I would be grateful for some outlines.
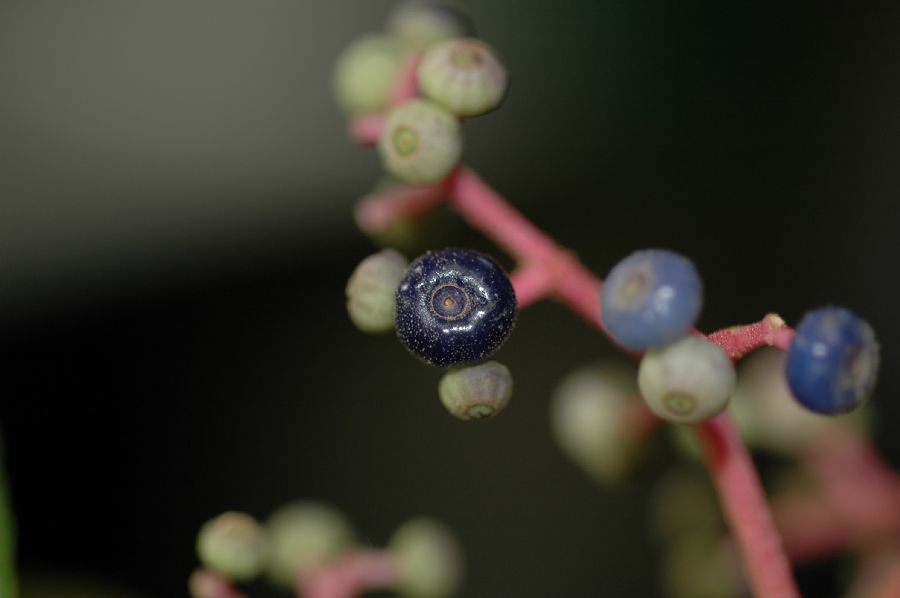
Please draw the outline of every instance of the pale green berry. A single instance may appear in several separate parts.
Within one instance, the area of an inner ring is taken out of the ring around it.
[[[327,564],[335,559],[354,544],[354,533],[350,524],[340,512],[325,504],[308,501],[298,501],[284,506],[270,516],[266,523],[266,529],[271,548],[271,555],[269,573],[274,582],[291,586],[299,576]]]
[[[595,480],[606,483],[618,481],[639,462],[644,444],[639,438],[629,417],[638,399],[635,368],[614,362],[605,362],[575,370],[562,379],[554,391],[550,404],[550,422],[554,438],[565,454]]]
[[[339,57],[335,67],[333,79],[334,94],[341,108],[351,114],[356,114],[380,112],[388,107],[394,84],[407,58],[404,44],[394,36],[375,34],[370,34],[359,39],[344,50]]]
[[[386,249],[367,257],[359,263],[346,284],[347,311],[352,321],[360,330],[370,333],[381,333],[393,330],[396,304],[396,291],[407,270],[408,262],[402,254],[392,249]]]
[[[458,116],[474,116],[486,113],[499,105],[506,92],[508,80],[506,69],[490,46],[477,38],[450,39],[433,46],[424,55],[418,71],[419,83],[423,94]]]
[[[513,388],[513,378],[507,367],[495,361],[491,361],[477,365],[453,369],[444,374],[439,384],[439,395],[442,403],[449,413],[462,420],[473,420],[493,417],[507,406],[512,396]]]
[[[454,534],[444,525],[432,519],[423,517],[414,519],[405,523],[394,533],[389,542],[388,549],[395,560],[398,574],[397,591],[412,598],[442,598],[454,594],[461,582],[463,573],[463,560],[462,551]]]
[[[452,0],[409,0],[399,4],[389,15],[387,23],[388,30],[420,50],[427,48],[433,44],[449,38],[466,36],[474,33],[474,27],[470,16],[460,3]]]
[[[661,348],[648,351],[641,360],[638,376],[638,382],[641,393],[651,411],[663,418],[678,423],[696,423],[709,419],[724,410],[735,388],[736,378],[732,362],[720,347],[709,341],[693,336],[687,336]]]
[[[422,99],[413,99],[395,108],[388,113],[378,147],[385,169],[406,183],[417,185],[436,183],[447,177],[462,157],[462,132],[459,122],[452,114],[430,101]]]
[[[237,581],[247,581],[258,575],[267,564],[268,546],[265,535],[259,523],[252,516],[239,512],[226,512],[204,524],[197,537],[196,548],[199,559],[207,569],[220,573],[230,579]]]

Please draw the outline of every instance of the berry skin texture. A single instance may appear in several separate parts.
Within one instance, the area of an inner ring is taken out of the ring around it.
[[[638,384],[642,395],[651,411],[662,418],[677,423],[698,423],[716,415],[725,409],[736,386],[736,376],[733,364],[721,348],[709,341],[693,336],[687,336],[674,343],[659,349],[648,351],[641,360],[638,373]]]
[[[249,581],[258,575],[267,564],[268,546],[264,533],[259,523],[252,516],[239,512],[226,512],[204,524],[198,535],[196,547],[199,558],[205,567],[235,581]]]
[[[851,311],[841,307],[824,307],[806,313],[796,328],[796,333],[788,352],[786,366],[786,376],[791,392],[800,404],[815,412],[826,415],[842,414],[856,409],[866,401],[874,389],[879,367],[879,346],[871,326]]]
[[[442,598],[453,595],[461,582],[464,569],[462,551],[453,533],[444,525],[430,518],[420,517],[404,523],[391,537],[388,544],[388,549],[397,563],[398,575],[397,589],[400,594],[413,598]]]
[[[676,253],[667,250],[652,249],[634,252],[613,267],[602,288],[600,301],[603,322],[611,334],[624,348],[634,351],[642,351],[668,344],[685,335],[695,323],[702,307],[702,284],[699,274],[691,261]]]
[[[475,116],[489,112],[500,104],[506,92],[508,81],[506,69],[489,45],[475,38],[462,38],[449,40],[431,47],[424,56],[418,70],[419,82],[423,94],[457,115],[462,117]]]
[[[422,99],[413,99],[395,108],[388,113],[378,145],[378,150],[386,170],[404,182],[414,185],[424,185],[438,182],[446,178],[461,159],[463,144],[460,124],[454,116],[433,102]]]
[[[359,114],[379,112],[388,107],[393,85],[402,67],[405,56],[405,48],[401,41],[392,36],[376,34],[371,34],[361,38],[346,48],[338,58],[333,75],[333,89],[337,102],[344,111],[350,114]]]
[[[415,355],[429,364],[442,367],[474,363],[488,358],[502,345],[513,329],[518,311],[515,293],[508,278],[500,266],[488,256],[476,251],[460,248],[449,248],[427,253],[414,260],[397,291],[396,332],[402,343]]]
[[[346,286],[347,310],[352,321],[361,331],[374,334],[388,332],[394,328],[395,303],[396,291],[406,271],[408,264],[403,255],[393,249],[385,249],[362,260],[352,274]]]
[[[490,361],[482,364],[450,370],[442,378],[439,384],[439,394],[442,404],[453,416],[466,421],[489,418],[495,416],[507,406],[513,394],[513,377],[507,367],[495,361]]]

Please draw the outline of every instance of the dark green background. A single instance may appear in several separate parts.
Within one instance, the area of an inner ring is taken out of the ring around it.
[[[435,397],[439,372],[415,363],[392,337],[366,337],[351,327],[343,308],[343,284],[356,263],[374,248],[352,225],[351,206],[379,175],[376,155],[350,145],[330,96],[329,71],[338,52],[358,34],[379,28],[390,3],[382,1],[4,1],[0,5],[0,409],[25,571],[71,570],[130,586],[149,596],[178,596],[193,565],[193,533],[206,518],[229,508],[264,516],[286,500],[305,496],[329,500],[347,512],[364,538],[380,544],[404,518],[421,513],[437,515],[459,532],[470,562],[465,596],[655,596],[660,550],[648,528],[646,508],[654,476],[611,490],[592,485],[561,455],[548,436],[547,403],[555,382],[573,367],[613,352],[607,342],[555,304],[527,309],[499,358],[513,369],[518,387],[511,409],[496,421],[465,426],[446,415]],[[671,247],[694,258],[707,283],[703,330],[754,320],[774,309],[794,323],[808,307],[834,302],[851,306],[871,321],[883,342],[883,376],[874,403],[876,440],[891,462],[900,462],[897,356],[898,192],[900,188],[900,4],[847,3],[810,8],[776,2],[470,1],[481,35],[502,51],[513,82],[502,110],[466,124],[467,161],[599,274],[635,248]],[[808,569],[802,580],[811,595],[830,596],[835,567]],[[488,245],[452,219],[433,244]]]

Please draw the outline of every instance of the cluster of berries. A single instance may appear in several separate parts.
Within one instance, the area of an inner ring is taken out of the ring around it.
[[[343,514],[327,504],[311,501],[298,501],[287,504],[275,512],[262,524],[250,515],[240,512],[226,512],[208,521],[200,530],[196,545],[197,553],[203,567],[191,579],[192,598],[207,598],[211,595],[222,596],[209,590],[222,579],[237,583],[247,583],[263,573],[274,585],[295,588],[308,578],[364,550],[358,544],[353,527]],[[442,524],[432,519],[421,517],[405,522],[391,536],[384,554],[390,564],[392,587],[400,594],[414,598],[442,598],[453,594],[461,581],[462,571],[462,552],[453,534]]]

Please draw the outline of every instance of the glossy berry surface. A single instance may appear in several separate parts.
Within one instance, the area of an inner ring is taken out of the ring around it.
[[[603,321],[608,330],[622,346],[629,350],[640,351],[665,345],[685,335],[695,323],[702,306],[702,283],[696,268],[690,260],[672,251],[651,249],[634,252],[614,266],[603,285],[600,299]]]
[[[460,248],[450,248],[428,253],[413,261],[397,292],[396,330],[399,338],[411,352],[429,364],[444,367],[481,361],[493,354],[506,340],[513,328],[517,314],[517,301],[510,281],[500,266],[488,256],[476,251]]]
[[[845,413],[862,405],[872,393],[877,377],[879,362],[879,347],[874,333],[869,324],[849,310],[839,307],[824,307],[807,313],[797,327],[795,336],[787,355],[786,376],[792,394],[805,407],[815,412],[828,415]]]

